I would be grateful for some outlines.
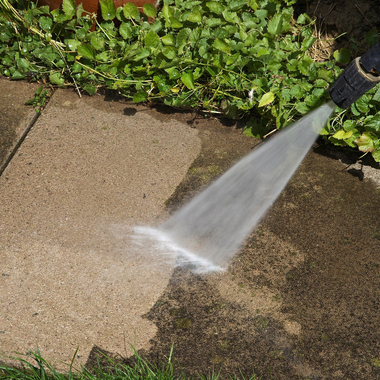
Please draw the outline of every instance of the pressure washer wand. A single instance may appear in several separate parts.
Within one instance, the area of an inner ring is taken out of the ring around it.
[[[374,46],[361,57],[358,57],[352,61],[329,89],[331,98],[337,106],[343,109],[347,108],[364,94],[380,82],[380,42]]]

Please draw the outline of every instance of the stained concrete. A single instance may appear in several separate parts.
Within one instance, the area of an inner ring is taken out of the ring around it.
[[[0,78],[0,173],[2,172],[7,163],[8,159],[19,142],[27,131],[37,114],[31,106],[26,106],[25,103],[34,97],[35,93],[39,86],[38,84],[32,83],[13,81],[4,78]]]
[[[100,96],[79,98],[72,90],[57,90],[0,179],[0,305],[0,355],[9,355],[15,352],[25,353],[36,348],[37,343],[45,358],[58,365],[58,369],[67,369],[60,361],[68,362],[79,347],[76,364],[85,363],[93,345],[124,355],[132,354],[130,343],[138,349],[149,347],[149,341],[156,333],[156,325],[141,316],[150,309],[167,285],[173,269],[173,265],[140,249],[131,239],[133,225],[155,225],[164,214],[164,203],[171,195],[200,151],[200,142],[196,130],[169,117],[162,122],[152,117],[146,110]]]

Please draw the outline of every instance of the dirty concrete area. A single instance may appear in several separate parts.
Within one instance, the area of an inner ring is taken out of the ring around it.
[[[151,360],[164,360],[173,344],[175,356],[187,374],[208,373],[221,367],[223,375],[242,374],[247,378],[254,372],[262,379],[376,379],[380,376],[379,318],[380,246],[378,212],[380,205],[380,195],[377,184],[366,178],[362,181],[356,176],[352,175],[327,147],[316,145],[258,229],[250,236],[241,252],[235,257],[227,272],[205,276],[195,275],[183,268],[175,271],[164,293],[145,317],[157,325],[158,331],[152,342],[151,349],[142,353]],[[191,169],[185,182],[195,174]],[[208,167],[215,161],[209,155]]]

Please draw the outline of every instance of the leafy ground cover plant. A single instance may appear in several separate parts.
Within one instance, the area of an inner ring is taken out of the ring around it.
[[[222,114],[232,119],[247,119],[245,134],[261,137],[274,128],[281,128],[329,100],[327,88],[337,77],[341,70],[336,61],[344,62],[347,58],[347,51],[336,52],[335,59],[323,62],[314,62],[308,52],[314,42],[312,20],[304,13],[295,18],[292,6],[295,0],[222,0],[218,1],[186,0],[163,0],[160,13],[150,4],[146,4],[141,13],[132,2],[116,10],[112,0],[100,0],[103,22],[98,23],[92,15],[86,14],[81,6],[77,7],[74,0],[63,0],[62,9],[49,12],[47,7],[37,8],[34,3],[21,0],[0,0],[0,73],[13,79],[31,78],[38,80],[43,78],[56,86],[74,85],[79,89],[91,94],[104,87],[115,90],[136,102],[159,101],[174,107],[191,107]],[[380,107],[380,94],[374,90],[362,98],[347,111],[341,110],[322,132],[333,144],[350,147],[357,147],[364,152],[370,152],[380,162],[380,118],[376,115]],[[95,21],[97,25],[95,32],[90,30]],[[370,44],[377,38],[372,32]],[[155,18],[151,24],[148,17]]]

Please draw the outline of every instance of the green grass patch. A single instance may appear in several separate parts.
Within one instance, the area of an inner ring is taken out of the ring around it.
[[[36,352],[31,352],[27,355],[21,355],[9,358],[17,361],[20,365],[16,366],[0,365],[0,380],[185,380],[189,379],[180,368],[179,364],[175,365],[172,349],[165,363],[158,365],[151,364],[145,360],[135,351],[134,360],[134,365],[128,365],[104,355],[97,363],[96,367],[87,368],[83,366],[77,368],[74,363],[76,355],[75,353],[71,362],[67,364],[68,372],[58,372],[55,367],[42,357],[38,347]],[[212,371],[209,375],[198,375],[196,378],[200,380],[217,380],[220,378],[221,370],[217,372]],[[248,380],[259,380],[254,374]],[[232,380],[238,380],[239,378],[235,376],[227,376]]]

